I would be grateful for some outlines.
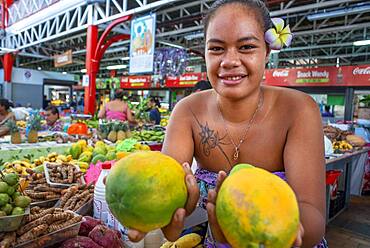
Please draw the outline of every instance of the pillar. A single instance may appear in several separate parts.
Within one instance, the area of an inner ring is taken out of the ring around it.
[[[87,30],[86,53],[86,60],[85,65],[86,63],[87,74],[89,77],[89,86],[85,87],[84,110],[84,114],[95,114],[96,96],[96,76],[98,68],[97,61],[94,61],[95,54],[96,48],[98,41],[98,27],[95,25],[90,25]]]

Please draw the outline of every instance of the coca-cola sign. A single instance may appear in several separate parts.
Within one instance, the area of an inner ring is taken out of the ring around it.
[[[287,70],[273,70],[272,76],[275,77],[288,77],[289,75],[289,71]]]
[[[360,66],[345,66],[341,67],[342,72],[343,76],[342,81],[343,85],[356,86],[370,86],[370,66],[368,65],[362,65]]]
[[[353,75],[370,75],[370,67],[363,68],[357,67],[353,69]]]

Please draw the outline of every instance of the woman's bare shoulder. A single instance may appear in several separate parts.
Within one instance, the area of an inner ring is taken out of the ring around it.
[[[190,95],[182,99],[176,104],[175,109],[178,113],[179,111],[183,112],[186,112],[191,111],[195,113],[198,112],[203,112],[206,108],[206,107],[213,96],[213,90],[205,90],[207,91],[198,92]]]

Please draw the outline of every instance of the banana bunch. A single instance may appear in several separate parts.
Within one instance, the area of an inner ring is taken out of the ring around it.
[[[203,238],[199,235],[195,233],[191,233],[186,235],[185,235],[180,238],[176,241],[174,242],[170,242],[168,241],[161,246],[161,248],[198,248],[202,247],[202,244],[200,244],[202,239]]]
[[[32,169],[35,167],[34,164],[31,163],[27,161],[21,160],[15,160],[11,162],[6,162],[4,165],[4,172],[7,174],[12,173],[16,173],[22,175],[28,175],[27,169]]]
[[[354,149],[353,148],[353,146],[346,141],[334,141],[333,144],[333,149],[336,150],[342,150],[346,151]]]
[[[81,172],[85,173],[89,167],[89,163],[76,160],[72,160],[71,163],[78,166],[79,167]]]
[[[16,125],[21,128],[26,128],[27,124],[27,122],[25,121],[16,121]]]

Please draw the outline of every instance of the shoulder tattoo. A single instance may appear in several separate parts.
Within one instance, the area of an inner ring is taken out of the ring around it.
[[[227,142],[225,142],[226,138],[226,135],[222,137],[220,137],[219,132],[208,127],[208,122],[202,123],[200,122],[192,110],[190,109],[191,112],[199,128],[199,132],[198,134],[200,137],[199,147],[203,154],[208,157],[213,149],[216,149],[220,151],[223,155],[231,167],[231,162],[229,158],[222,147],[222,146],[229,145],[231,144]]]

